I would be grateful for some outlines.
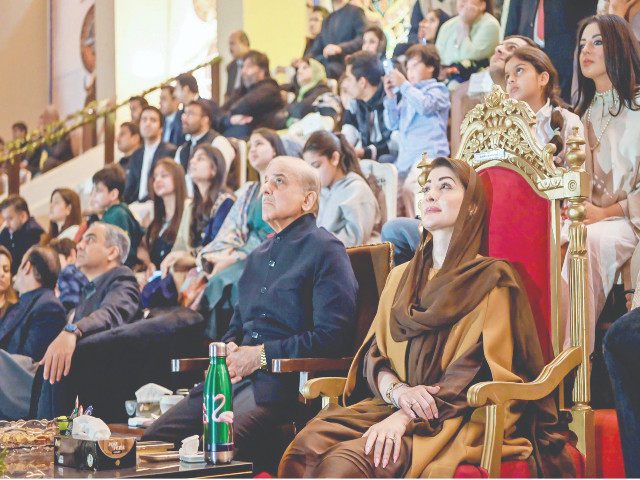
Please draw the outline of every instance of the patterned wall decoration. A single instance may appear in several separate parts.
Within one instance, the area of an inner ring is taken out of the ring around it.
[[[363,8],[368,19],[373,22],[378,23],[384,31],[387,38],[387,54],[390,55],[394,51],[396,44],[406,42],[409,33],[411,13],[415,0],[352,0],[352,3],[360,6]]]

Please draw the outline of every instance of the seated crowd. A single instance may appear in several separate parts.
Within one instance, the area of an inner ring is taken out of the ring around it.
[[[71,372],[76,344],[95,334],[143,320],[145,308],[186,307],[202,315],[206,340],[227,342],[227,363],[233,385],[235,459],[254,461],[254,468],[287,477],[453,476],[459,463],[479,463],[485,423],[468,406],[466,392],[472,384],[490,380],[531,381],[545,366],[526,293],[512,264],[479,255],[488,206],[483,185],[474,169],[457,159],[462,119],[497,84],[513,99],[527,103],[536,122],[531,128],[540,145],[553,144],[555,166],[567,168],[568,138],[576,131],[585,141],[586,169],[593,181],[586,207],[589,353],[593,353],[596,324],[619,272],[637,250],[640,225],[639,185],[640,116],[640,48],[628,19],[616,9],[596,15],[596,1],[585,1],[580,12],[541,0],[539,12],[526,12],[523,2],[511,1],[504,40],[490,0],[439,1],[440,9],[426,9],[418,0],[411,14],[411,30],[405,43],[392,44],[380,25],[371,25],[362,9],[346,0],[332,0],[333,12],[314,6],[309,13],[309,35],[303,57],[292,62],[296,75],[280,86],[271,75],[268,56],[251,48],[245,31],[231,33],[227,88],[222,104],[200,97],[197,79],[185,73],[161,89],[159,106],[149,105],[143,97],[130,98],[131,121],[121,123],[116,140],[122,158],[93,174],[89,206],[70,188],[57,188],[51,193],[48,232],[37,223],[23,197],[11,194],[0,205],[4,225],[0,239],[0,420],[28,417],[35,375],[57,385]],[[298,378],[270,372],[272,358],[345,357],[355,336],[357,283],[345,248],[381,241],[393,243],[395,265],[382,292],[375,322],[354,360],[344,393],[355,398],[349,408],[331,405],[303,427],[286,450],[271,440],[278,425],[295,420]],[[518,458],[534,457],[539,474],[556,477],[570,474],[562,437],[552,431],[559,418],[551,395],[527,408],[508,408],[503,452]],[[617,401],[628,415],[621,427],[627,474],[640,474],[640,464],[629,451],[640,431],[640,405],[632,405],[636,387],[628,384],[638,363],[625,361],[637,347],[638,310],[632,310],[604,341]],[[202,431],[202,383],[152,424],[143,437],[174,442]],[[69,137],[19,160],[29,176],[37,175],[73,157]],[[562,342],[569,347],[569,259],[562,259]],[[384,190],[373,175],[365,175],[367,162],[386,165],[398,179],[396,192]],[[431,161],[423,191],[418,182],[423,151]],[[240,182],[244,142],[253,180]],[[59,117],[51,105],[40,118],[45,126]],[[24,138],[28,129],[20,121],[13,126],[14,139]],[[569,243],[569,220],[563,217],[561,244]],[[568,28],[573,39],[557,43]],[[397,203],[397,211],[388,215],[387,203]],[[536,17],[533,31],[523,19]]]

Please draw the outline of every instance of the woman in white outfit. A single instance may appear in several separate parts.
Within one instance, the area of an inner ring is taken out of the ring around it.
[[[637,244],[640,227],[640,101],[637,84],[640,80],[640,60],[638,43],[628,23],[618,16],[604,15],[585,18],[579,29],[578,77],[579,93],[577,111],[585,126],[588,148],[585,168],[592,177],[592,191],[586,205],[588,280],[587,284],[589,340],[590,352],[594,349],[595,325],[615,280],[616,273],[631,257]],[[564,345],[569,346],[568,259],[565,258],[562,273],[564,319],[566,323]],[[562,240],[568,242],[568,225],[564,226]]]

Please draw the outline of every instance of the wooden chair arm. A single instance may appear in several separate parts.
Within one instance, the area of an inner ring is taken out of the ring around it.
[[[499,478],[501,471],[502,449],[504,433],[505,403],[510,400],[522,400],[533,401],[543,398],[552,392],[569,373],[582,362],[582,347],[571,347],[559,354],[552,362],[545,366],[539,376],[534,381],[526,383],[496,382],[484,382],[471,386],[467,395],[469,405],[473,407],[486,407],[486,419],[484,443],[481,461],[481,467],[488,471],[488,478]]]
[[[352,357],[346,358],[308,358],[286,359],[272,359],[272,373],[278,373],[318,372],[337,370],[348,370],[352,361]],[[209,363],[209,358],[189,358],[187,359],[172,359],[171,364],[171,372],[174,373],[197,370],[207,370]]]
[[[307,400],[312,400],[322,396],[322,405],[323,409],[328,403],[338,403],[338,399],[342,394],[344,390],[346,382],[346,377],[323,377],[306,381],[302,389],[302,395]]]
[[[510,400],[538,400],[550,394],[573,369],[581,364],[582,347],[575,346],[567,349],[560,353],[552,362],[545,366],[540,374],[534,381],[526,383],[496,382],[484,382],[476,384],[469,388],[467,396],[469,405],[473,407],[481,407],[488,404],[501,405]]]
[[[307,358],[285,359],[272,359],[272,373],[313,372],[317,372],[339,370],[347,371],[352,363],[353,357],[347,357],[343,358]]]
[[[176,373],[190,371],[199,370],[203,371],[207,369],[209,365],[209,358],[186,358],[182,359],[171,359],[171,372]]]

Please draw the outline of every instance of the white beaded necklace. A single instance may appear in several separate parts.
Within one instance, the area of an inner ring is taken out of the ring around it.
[[[601,140],[609,125],[613,117],[612,110],[615,111],[618,105],[618,100],[615,94],[615,89],[611,89],[601,93],[596,92],[588,108],[587,113],[587,123],[593,125],[591,119],[592,112],[592,108],[595,102],[596,98],[602,97],[604,105],[605,100],[604,99],[607,94],[610,92],[613,98],[613,104],[608,108],[609,116],[606,123],[602,129],[599,135],[596,135],[596,143],[589,147],[592,153],[600,144]]]

